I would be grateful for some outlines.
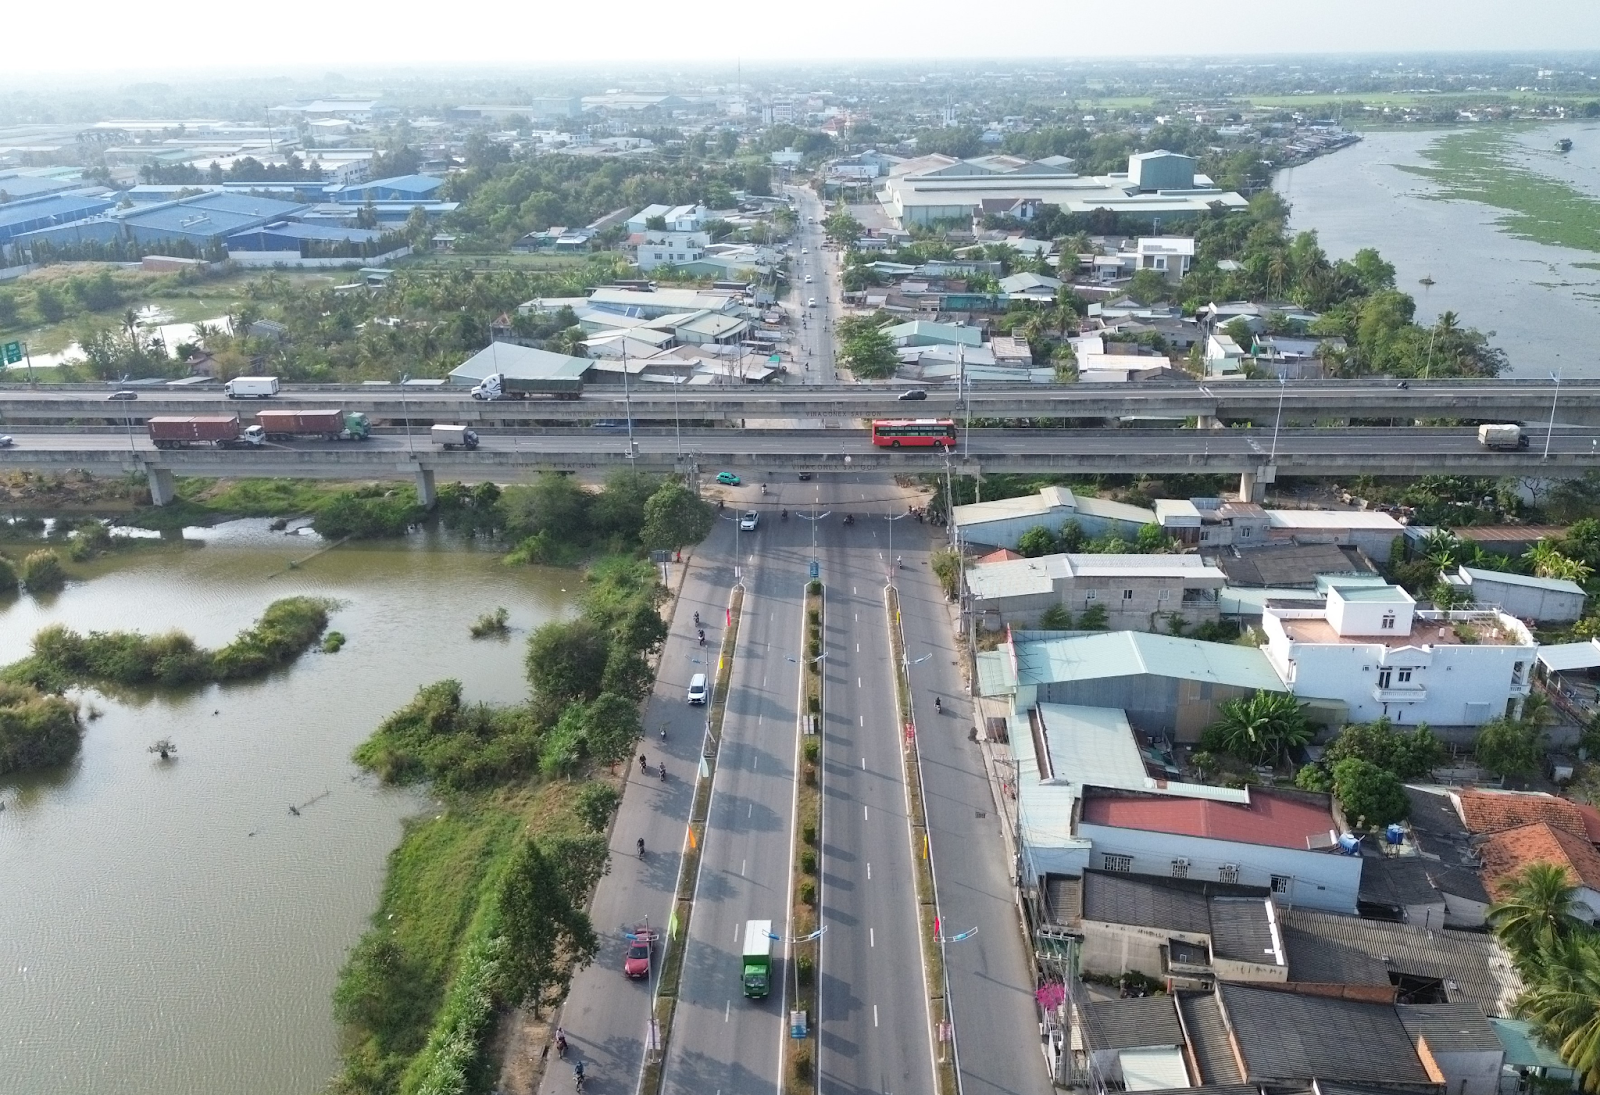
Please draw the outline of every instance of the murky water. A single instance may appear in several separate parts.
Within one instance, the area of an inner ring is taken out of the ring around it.
[[[1334,258],[1347,258],[1363,247],[1375,247],[1396,267],[1398,287],[1417,299],[1417,321],[1430,324],[1441,311],[1454,310],[1463,325],[1494,333],[1493,342],[1508,353],[1511,377],[1541,378],[1559,369],[1564,377],[1600,377],[1600,366],[1588,349],[1600,341],[1600,272],[1578,264],[1600,262],[1600,254],[1510,238],[1494,224],[1503,211],[1473,202],[1432,200],[1438,186],[1395,165],[1425,165],[1421,150],[1443,134],[1435,132],[1370,132],[1361,143],[1278,174],[1274,187],[1292,204],[1291,227],[1317,230],[1323,248]],[[1516,134],[1517,159],[1532,169],[1600,197],[1600,125],[1567,123]],[[1560,135],[1574,139],[1573,152],[1564,158],[1550,151]],[[1432,287],[1419,284],[1425,276],[1434,279]]]
[[[333,550],[288,571],[287,563],[315,551],[315,541],[266,532],[263,522],[242,522],[206,536],[202,548],[137,555],[48,601],[0,600],[0,664],[21,657],[37,628],[55,621],[80,629],[184,629],[209,647],[224,643],[278,597],[306,592],[340,601],[331,623],[349,639],[338,655],[310,654],[268,680],[179,694],[84,698],[105,714],[89,724],[77,763],[50,776],[1,780],[0,784],[0,1091],[47,1095],[306,1095],[321,1089],[337,1065],[330,996],[344,955],[377,905],[386,855],[398,842],[402,819],[432,806],[422,795],[381,790],[348,761],[352,748],[423,683],[456,676],[475,700],[514,701],[524,694],[521,639],[530,627],[570,613],[578,581],[574,572],[503,567],[497,555],[422,535],[401,544]],[[495,605],[506,605],[516,630],[508,641],[472,641],[467,625]],[[178,757],[165,764],[146,750],[162,736],[176,741]]]

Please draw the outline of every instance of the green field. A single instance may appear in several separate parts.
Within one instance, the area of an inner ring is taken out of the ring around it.
[[[1472,129],[1439,138],[1421,152],[1428,165],[1399,165],[1402,170],[1430,180],[1441,188],[1434,200],[1475,202],[1503,211],[1495,223],[1506,233],[1520,239],[1600,253],[1600,201],[1566,183],[1541,174],[1515,160],[1506,127]]]

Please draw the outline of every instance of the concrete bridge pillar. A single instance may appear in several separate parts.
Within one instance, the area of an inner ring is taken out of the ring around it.
[[[435,505],[437,500],[434,471],[428,469],[418,468],[416,472],[416,487],[419,504],[426,509],[432,509]]]
[[[1203,430],[1213,430],[1221,428],[1221,423],[1215,415],[1203,415],[1197,415],[1196,428]]]
[[[147,480],[153,504],[157,506],[166,506],[176,499],[175,481],[173,473],[170,469],[151,466],[147,470]]]
[[[1237,499],[1241,502],[1253,502],[1258,501],[1256,496],[1259,488],[1264,497],[1264,485],[1258,485],[1256,473],[1252,471],[1243,471],[1240,476],[1240,482]]]

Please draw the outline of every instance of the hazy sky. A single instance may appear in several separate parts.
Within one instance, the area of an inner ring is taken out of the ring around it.
[[[1041,3],[976,3],[971,0],[808,0],[798,3],[685,0],[455,0],[445,3],[338,4],[289,0],[266,3],[172,0],[149,6],[80,0],[62,6],[33,0],[8,0],[0,10],[0,39],[6,43],[0,88],[19,70],[93,76],[136,69],[148,79],[180,80],[185,69],[395,68],[408,65],[580,66],[592,62],[654,62],[682,70],[739,58],[747,68],[768,60],[777,62],[968,57],[1083,57],[1196,54],[1513,50],[1600,50],[1600,3],[1595,0],[1127,0],[1045,0]]]

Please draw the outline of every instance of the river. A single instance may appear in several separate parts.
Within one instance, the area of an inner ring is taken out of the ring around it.
[[[0,1090],[42,1095],[307,1095],[323,1088],[338,1064],[330,997],[343,958],[378,904],[387,853],[398,843],[403,819],[435,805],[421,794],[382,790],[348,760],[353,748],[423,683],[456,676],[472,699],[509,702],[525,695],[521,641],[530,627],[571,613],[579,578],[575,571],[503,567],[498,555],[428,533],[394,544],[340,547],[288,570],[315,550],[315,539],[270,533],[261,520],[190,532],[204,546],[129,554],[50,600],[0,599],[0,664],[22,657],[35,630],[53,621],[87,629],[185,630],[207,647],[224,644],[277,597],[305,593],[337,599],[331,625],[349,638],[339,654],[310,653],[267,680],[176,695],[85,696],[103,715],[89,722],[77,763],[49,775],[0,780]],[[507,606],[514,630],[509,640],[470,640],[467,625],[495,605]],[[146,750],[163,736],[178,744],[178,756],[165,764]]]
[[[1600,365],[1588,350],[1600,340],[1600,272],[1578,264],[1600,262],[1600,255],[1584,250],[1511,238],[1494,223],[1504,211],[1472,201],[1438,200],[1436,184],[1396,165],[1426,165],[1421,151],[1445,133],[1404,130],[1368,132],[1358,144],[1279,173],[1273,185],[1290,204],[1292,229],[1315,229],[1330,258],[1347,258],[1363,247],[1375,247],[1396,268],[1398,287],[1417,299],[1417,322],[1428,324],[1443,310],[1455,310],[1462,325],[1493,333],[1492,342],[1508,354],[1511,377],[1542,378],[1559,369],[1564,377],[1600,378]],[[1512,139],[1516,163],[1600,198],[1600,125],[1585,121],[1519,131]],[[1573,138],[1574,150],[1564,158],[1551,152],[1557,137]],[[1432,287],[1419,284],[1425,276],[1434,279]]]

